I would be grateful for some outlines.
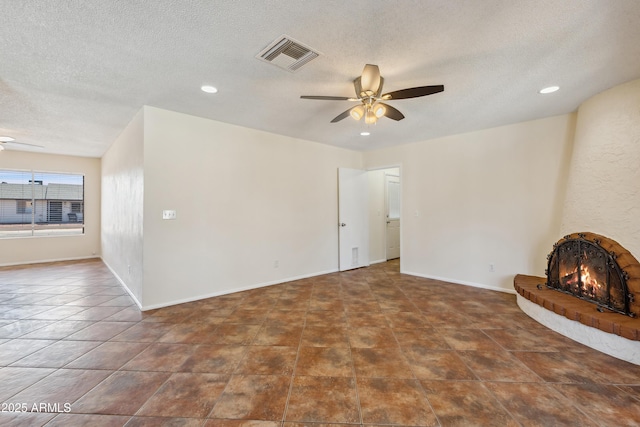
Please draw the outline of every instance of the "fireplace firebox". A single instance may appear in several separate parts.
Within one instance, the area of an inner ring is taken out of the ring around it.
[[[599,311],[609,310],[635,318],[635,314],[630,309],[630,305],[633,301],[634,295],[630,293],[627,284],[630,275],[621,268],[617,261],[618,256],[615,251],[607,251],[602,245],[602,240],[597,237],[588,238],[583,232],[576,235],[568,235],[554,245],[553,250],[548,256],[547,279],[547,287],[569,294],[597,305]]]

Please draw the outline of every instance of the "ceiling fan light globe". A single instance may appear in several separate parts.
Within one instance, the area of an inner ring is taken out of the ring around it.
[[[386,111],[386,107],[385,106],[381,104],[378,104],[374,106],[373,111],[374,115],[378,118],[380,118],[385,115]]]
[[[350,112],[351,117],[356,120],[360,120],[363,116],[365,112],[363,106],[360,105],[353,108]]]
[[[365,116],[365,123],[368,124],[374,124],[376,123],[378,118],[376,116],[373,112],[373,111],[369,109],[366,113]]]

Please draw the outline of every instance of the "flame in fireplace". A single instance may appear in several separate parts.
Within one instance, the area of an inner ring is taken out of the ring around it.
[[[581,268],[581,281],[584,289],[591,292],[595,294],[599,290],[603,287],[602,286],[590,272],[588,267],[583,265]]]
[[[578,268],[576,267],[570,272],[564,276],[567,280],[564,282],[568,285],[577,287],[578,283],[578,277],[580,280],[581,287],[580,289],[582,293],[592,297],[598,296],[603,288],[603,284],[599,283],[595,275],[591,273],[588,266],[584,262],[580,264],[580,274],[575,274],[578,272]],[[584,256],[584,260],[588,259],[585,251]]]

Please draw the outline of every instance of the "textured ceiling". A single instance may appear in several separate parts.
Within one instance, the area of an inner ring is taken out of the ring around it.
[[[343,0],[288,0],[284,1],[208,0],[99,0],[0,0],[0,135],[9,135],[20,141],[44,146],[41,152],[100,157],[144,104],[290,136],[358,150],[367,150],[571,112],[584,100],[612,86],[640,77],[640,0],[441,0],[437,1]],[[301,100],[300,95],[353,96],[352,80],[360,74],[365,63],[379,64],[386,92],[421,85],[445,84],[445,92],[423,98],[389,101],[407,117],[399,123],[385,118],[372,127],[370,137],[358,136],[365,124],[348,118],[333,125],[330,120],[353,104],[348,102]],[[280,34],[286,34],[323,53],[294,74],[255,59],[255,55]],[[552,84],[561,86],[560,91],[543,97],[537,90]],[[219,93],[211,96],[200,91],[201,84],[217,85]],[[28,149],[6,145],[7,149]]]

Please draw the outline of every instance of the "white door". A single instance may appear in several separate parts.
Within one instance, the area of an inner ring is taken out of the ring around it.
[[[400,257],[400,177],[391,175],[385,175],[386,228],[386,260],[396,259]]]
[[[338,221],[339,235],[339,270],[343,271],[369,265],[369,235],[368,212],[368,180],[366,171],[346,168],[338,168],[339,215]]]

